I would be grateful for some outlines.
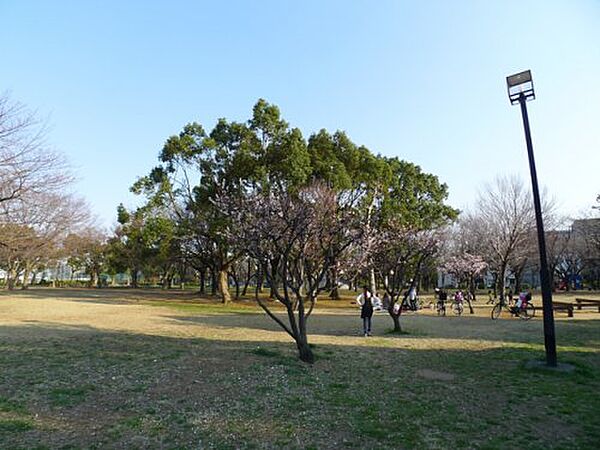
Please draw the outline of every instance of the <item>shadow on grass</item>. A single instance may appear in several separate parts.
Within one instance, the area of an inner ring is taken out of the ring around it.
[[[153,289],[111,288],[112,287],[99,289],[95,288],[34,288],[23,290],[18,289],[13,291],[0,290],[0,299],[5,298],[16,298],[39,299],[47,300],[52,299],[105,304],[121,304],[136,303],[140,301],[161,301],[167,304],[170,302],[196,302],[201,298],[197,292],[189,290],[163,290],[159,288]],[[202,298],[206,301],[215,301],[214,297],[206,296]]]
[[[401,317],[402,333],[392,332],[393,322],[389,316],[379,315],[373,318],[373,335],[404,339],[419,339],[425,337],[440,339],[451,339],[532,344],[543,344],[543,322],[539,320],[524,321],[515,319],[493,321],[489,318],[477,316],[453,317],[440,317],[428,315],[409,315]],[[278,325],[264,314],[240,314],[224,311],[224,314],[204,314],[200,312],[193,315],[168,315],[164,317],[183,326],[193,324],[224,328],[234,327],[272,332],[282,331]],[[338,314],[318,313],[311,316],[308,322],[309,334],[316,335],[345,337],[361,335],[362,323],[358,316]],[[555,321],[558,345],[565,345],[565,340],[570,341],[569,345],[596,347],[600,353],[599,340],[600,318],[574,321]],[[285,314],[278,314],[285,321]]]

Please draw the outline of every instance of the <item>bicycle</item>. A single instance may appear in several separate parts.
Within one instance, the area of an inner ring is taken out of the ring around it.
[[[454,314],[459,316],[463,314],[464,309],[463,305],[463,301],[461,300],[454,299],[451,304],[451,309]]]
[[[446,305],[444,300],[438,300],[436,307],[437,315],[440,316],[445,316],[446,314]]]
[[[530,302],[521,305],[521,307],[508,307],[506,300],[501,299],[492,309],[491,314],[492,321],[498,319],[503,309],[507,310],[512,315],[520,318],[524,320],[529,320],[535,316],[535,309],[534,305]]]
[[[424,304],[422,300],[419,298],[415,299],[414,301],[410,301],[408,298],[404,298],[401,305],[402,309],[406,311],[415,311],[415,312],[423,308]]]

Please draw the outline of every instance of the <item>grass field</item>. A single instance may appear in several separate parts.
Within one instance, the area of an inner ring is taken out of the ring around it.
[[[308,324],[317,360],[311,367],[298,361],[291,339],[249,301],[224,307],[211,300],[197,301],[192,293],[124,290],[34,290],[0,294],[0,449],[82,448],[224,448],[388,449],[421,448],[598,448],[600,441],[600,314],[592,309],[577,311],[571,320],[561,313],[555,314],[560,361],[574,365],[574,373],[557,373],[526,368],[526,361],[543,359],[543,331],[540,317],[528,322],[517,319],[489,320],[489,306],[477,304],[475,316],[438,318],[428,310],[407,314],[400,319],[407,334],[395,335],[387,333],[393,322],[384,314],[375,315],[373,338],[359,337],[360,318],[349,300],[322,302]]]

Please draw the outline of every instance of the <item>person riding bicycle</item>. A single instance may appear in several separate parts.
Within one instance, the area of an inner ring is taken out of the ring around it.
[[[515,305],[516,306],[514,306],[510,308],[511,312],[515,315],[518,315],[521,311],[527,307],[528,303],[532,301],[532,296],[531,292],[527,291],[528,292],[521,292],[517,301]]]
[[[463,304],[462,303],[464,299],[464,296],[462,290],[459,289],[455,294],[454,297],[454,302]]]
[[[437,293],[438,295],[437,308],[438,314],[441,312],[445,311],[445,303],[447,300],[447,296],[448,296],[447,292],[443,289],[438,289]]]

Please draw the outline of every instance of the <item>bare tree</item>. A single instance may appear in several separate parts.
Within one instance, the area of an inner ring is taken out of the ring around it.
[[[504,295],[506,278],[509,269],[515,270],[522,259],[531,252],[531,247],[535,241],[531,237],[535,229],[535,220],[531,193],[526,189],[522,180],[515,176],[496,177],[493,184],[487,185],[484,191],[480,193],[475,211],[466,214],[467,220],[471,222],[471,230],[474,234],[474,238],[485,245],[485,259],[497,275],[497,281],[496,292]],[[547,221],[553,210],[553,204],[543,199],[543,211]]]
[[[61,192],[73,180],[66,161],[62,155],[50,148],[46,141],[47,125],[37,117],[35,113],[29,110],[22,104],[14,101],[6,94],[0,94],[0,203],[16,200],[24,195],[30,195]]]
[[[68,194],[40,193],[30,191],[20,195],[18,199],[0,203],[0,226],[2,230],[0,241],[0,266],[4,267],[7,272],[7,289],[13,289],[18,278],[23,277],[23,288],[27,287],[30,274],[40,263],[60,256],[59,249],[62,245],[63,239],[70,233],[89,221],[90,215],[86,204],[81,200]]]
[[[354,209],[356,197],[342,193],[338,194],[323,184],[314,184],[295,193],[279,190],[253,193],[242,199],[231,198],[226,201],[238,202],[236,208],[228,206],[222,209],[236,212],[231,221],[236,225],[238,246],[255,260],[261,273],[272,287],[275,299],[285,307],[287,320],[275,314],[267,302],[259,296],[258,285],[255,290],[255,298],[264,311],[294,339],[302,361],[312,363],[315,358],[308,343],[307,322],[314,308],[318,293],[326,289],[324,279],[333,262],[359,237],[360,233]]]
[[[434,228],[427,230],[418,230],[405,226],[399,221],[391,220],[379,233],[372,257],[375,269],[383,281],[385,289],[390,299],[388,307],[388,312],[393,321],[395,332],[401,332],[400,318],[402,311],[401,305],[406,300],[409,291],[417,285],[423,269],[428,261],[439,251],[440,237],[440,230]]]
[[[456,224],[448,230],[445,236],[445,244],[441,253],[439,269],[444,273],[452,274],[458,283],[465,282],[472,298],[476,299],[475,279],[479,276],[489,267],[485,259],[486,249],[485,242],[481,241],[476,237],[479,232],[480,221],[471,216],[467,215],[460,218]],[[469,301],[469,306],[472,314],[474,312]]]
[[[579,219],[574,221],[572,227],[572,238],[569,247],[567,262],[571,262],[571,275],[585,275],[587,279],[597,285],[600,280],[600,217],[588,217]]]
[[[105,233],[97,227],[93,226],[89,226],[79,231],[69,234],[65,239],[63,243],[63,252],[68,259],[68,263],[74,271],[80,270],[90,277],[89,287],[100,287],[100,276],[105,266],[107,247],[107,237]]]

